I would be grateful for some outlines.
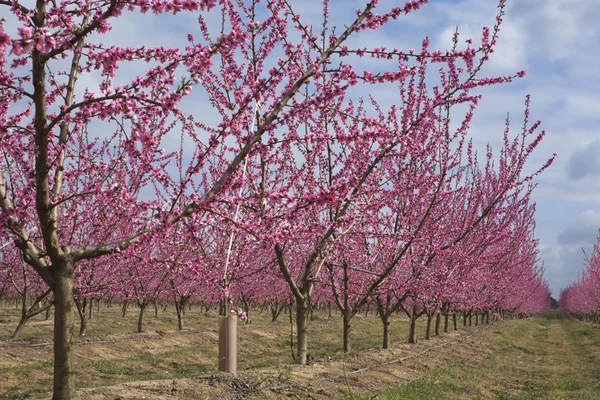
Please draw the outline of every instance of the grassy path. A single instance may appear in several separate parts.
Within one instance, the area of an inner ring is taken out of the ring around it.
[[[489,345],[495,350],[485,360],[473,366],[451,366],[447,369],[435,371],[426,377],[382,392],[378,398],[389,399],[539,399],[600,400],[600,329],[591,328],[579,322],[570,320],[561,313],[553,312],[540,317],[512,322],[498,331],[487,333]]]

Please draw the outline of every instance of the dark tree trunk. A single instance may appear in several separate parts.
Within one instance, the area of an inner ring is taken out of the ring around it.
[[[138,303],[140,309],[137,327],[137,333],[139,333],[143,332],[143,317],[146,306],[147,308],[148,303],[145,299],[144,301]]]
[[[431,323],[432,317],[430,313],[428,311],[427,313],[427,319],[426,334],[425,339],[428,340],[430,339]]]
[[[245,324],[249,324],[250,322],[249,307],[249,303],[248,298],[244,295],[242,294],[241,298],[244,310],[246,313],[246,319]]]
[[[416,322],[418,317],[416,305],[413,305],[411,314],[410,315],[410,321],[408,339],[408,343],[412,344],[416,343]]]
[[[175,306],[177,315],[178,323],[178,330],[183,330],[184,323],[183,322],[183,315],[182,308],[184,308],[184,305],[182,301],[175,300]]]
[[[449,313],[447,309],[444,315],[444,333],[448,333],[449,325]]]
[[[53,400],[70,400],[74,392],[74,385],[72,363],[72,351],[74,319],[73,312],[73,288],[74,284],[73,275],[73,266],[66,263],[63,265],[53,265],[53,276],[55,280],[54,287],[54,306],[55,310],[54,325],[54,357]]]
[[[272,318],[271,322],[275,322],[285,307],[285,305],[278,301],[269,305],[272,317]]]
[[[351,347],[349,337],[350,330],[351,326],[350,322],[351,318],[350,311],[347,309],[343,311],[343,351],[346,353],[350,352]]]
[[[457,329],[457,316],[455,312],[453,314],[453,327],[456,332]]]
[[[128,302],[129,301],[125,300],[122,305],[122,318],[124,319],[126,314],[128,303]]]
[[[380,317],[382,322],[383,328],[383,333],[382,348],[384,349],[388,349],[389,347],[389,324],[390,326],[389,317],[385,315],[383,315],[380,311]]]
[[[86,313],[87,301],[84,297],[83,301],[82,301],[78,299],[74,299],[74,302],[76,306],[78,313],[80,321],[80,323],[79,336],[82,337],[86,335],[87,324],[86,317]]]
[[[27,312],[27,306],[28,288],[26,278],[26,272],[23,273],[25,279],[25,283],[22,294],[22,299],[23,299],[21,307],[21,317],[19,322],[16,328],[11,337],[12,340],[17,337],[20,333],[23,327],[29,318],[28,319]]]
[[[308,316],[310,305],[306,294],[304,299],[296,299],[297,304],[296,313],[296,326],[297,330],[296,334],[297,338],[297,362],[301,365],[307,365],[308,332]]]

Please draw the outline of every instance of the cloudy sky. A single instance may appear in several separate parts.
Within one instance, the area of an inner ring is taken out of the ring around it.
[[[541,255],[545,263],[546,276],[556,297],[560,289],[576,278],[583,265],[583,249],[590,250],[600,226],[600,80],[597,75],[600,64],[600,3],[596,0],[509,0],[504,23],[500,35],[500,42],[488,73],[510,74],[520,69],[527,70],[527,76],[516,84],[498,87],[484,92],[484,99],[471,130],[471,135],[483,142],[496,140],[507,112],[513,115],[522,115],[522,99],[526,93],[532,94],[532,119],[540,119],[547,135],[531,161],[532,166],[541,164],[553,151],[558,154],[556,161],[537,181],[539,185],[534,196],[537,206],[537,235],[541,240]],[[475,40],[482,24],[488,22],[495,14],[496,0],[434,0],[419,13],[425,30],[441,44],[447,43],[455,27]]]
[[[600,150],[600,81],[597,77],[600,60],[600,3],[596,0],[508,0],[505,19],[501,31],[499,44],[483,75],[511,75],[524,68],[528,75],[518,82],[483,90],[484,98],[477,111],[470,134],[481,149],[487,143],[499,143],[507,113],[515,117],[515,124],[522,114],[525,95],[532,94],[532,120],[541,119],[548,134],[530,161],[530,170],[540,167],[554,152],[558,154],[556,161],[539,179],[534,199],[537,203],[537,235],[541,240],[541,255],[545,263],[546,276],[556,297],[560,289],[576,278],[583,265],[582,248],[590,249],[600,225],[600,157],[596,157]],[[462,40],[471,37],[478,43],[483,25],[492,26],[497,12],[497,0],[431,0],[426,7],[375,32],[367,32],[356,38],[354,43],[373,47],[380,45],[405,49],[418,48],[425,35],[431,39],[432,47],[445,49],[451,46],[451,36],[458,25]],[[146,15],[142,18],[126,14],[115,26],[109,36],[120,45],[140,45],[146,43],[169,45],[181,43],[182,35],[189,31],[197,33],[196,16],[188,15],[176,17]],[[332,0],[331,18],[342,26],[353,18],[355,10],[364,6],[366,0]],[[313,21],[317,27],[322,19],[321,0],[296,0],[291,2],[304,21]],[[385,10],[405,2],[396,0],[380,0],[378,9]],[[376,97],[384,100],[387,94],[378,92]],[[397,92],[390,88],[389,99],[393,98]],[[377,63],[364,58],[364,64]]]
[[[534,196],[537,206],[537,235],[541,240],[541,255],[545,263],[546,276],[556,297],[560,289],[576,278],[583,265],[583,248],[590,250],[600,224],[600,133],[600,80],[597,76],[600,63],[600,0],[508,0],[506,16],[501,31],[499,44],[483,75],[511,75],[524,68],[527,72],[526,77],[512,84],[482,90],[484,97],[477,111],[470,133],[480,148],[488,142],[497,144],[501,137],[507,112],[517,121],[522,114],[525,95],[532,94],[532,119],[541,119],[548,134],[530,161],[530,170],[540,166],[554,153],[558,154],[556,161],[537,181],[539,185]],[[497,0],[430,0],[427,6],[375,32],[366,32],[356,38],[362,45],[396,47],[402,49],[419,48],[423,37],[429,36],[433,48],[448,48],[457,25],[463,40],[472,37],[475,43],[479,43],[482,25],[492,26],[497,12]],[[113,24],[113,30],[101,41],[120,45],[185,46],[185,33],[192,32],[199,36],[197,15],[159,16],[126,13]],[[353,18],[355,10],[364,6],[366,0],[332,0],[331,18],[341,27]],[[321,0],[289,0],[304,21],[313,21],[317,27],[322,19]],[[378,9],[383,10],[403,4],[404,0],[379,0]],[[378,92],[377,99],[393,99],[397,91],[390,87],[390,93]],[[88,84],[94,87],[93,76],[87,76]],[[366,66],[374,61],[362,59]],[[202,107],[202,99],[198,99],[197,107]],[[9,20],[4,26],[11,31]],[[220,24],[219,16],[212,22]]]

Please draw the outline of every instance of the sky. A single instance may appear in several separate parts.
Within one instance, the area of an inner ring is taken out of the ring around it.
[[[600,64],[600,28],[597,23],[600,13],[600,3],[595,0],[523,0],[509,1],[497,51],[492,58],[491,73],[507,74],[523,68],[527,73],[526,77],[515,85],[505,85],[483,92],[484,98],[471,129],[472,137],[493,141],[498,135],[507,112],[513,115],[522,115],[522,100],[525,93],[532,95],[532,119],[540,119],[547,134],[531,161],[532,166],[540,165],[552,152],[558,153],[554,164],[537,179],[538,186],[532,198],[537,204],[537,225],[536,234],[540,239],[540,251],[544,264],[546,277],[556,298],[560,289],[576,278],[584,265],[583,249],[590,253],[600,226],[600,136],[598,131],[600,124],[600,84],[597,68]],[[485,20],[494,14],[495,0],[438,1],[434,0],[423,10],[423,14],[431,14],[432,33],[443,43],[457,25],[461,32],[472,32],[475,40],[477,30]]]
[[[500,144],[507,112],[516,123],[523,114],[525,95],[532,95],[531,120],[540,120],[547,135],[530,160],[529,173],[538,168],[554,153],[558,153],[554,164],[537,179],[538,186],[532,199],[537,203],[537,223],[536,234],[540,239],[540,254],[544,263],[545,275],[556,298],[560,289],[576,279],[584,264],[583,248],[590,252],[600,225],[600,141],[600,80],[597,75],[600,61],[600,2],[596,0],[508,0],[498,45],[482,76],[510,75],[525,69],[528,75],[514,83],[481,90],[483,96],[470,129],[476,147],[482,150],[487,143]],[[427,6],[376,31],[365,33],[352,39],[350,44],[419,49],[424,36],[430,37],[432,50],[450,48],[452,35],[458,26],[462,41],[471,37],[478,44],[482,25],[492,26],[497,12],[497,0],[430,0]],[[125,14],[113,22],[113,30],[101,41],[121,45],[184,46],[187,32],[200,36],[196,15],[160,16]],[[355,10],[364,6],[366,0],[331,0],[331,19],[339,24],[339,29],[353,18]],[[303,21],[312,21],[317,27],[322,19],[321,0],[289,0]],[[392,102],[398,90],[391,88],[378,89],[376,98]],[[377,9],[385,10],[405,3],[397,0],[380,0]],[[92,75],[85,75],[83,83],[92,87],[97,84]],[[377,67],[377,62],[363,58],[364,68]],[[121,71],[125,76],[135,74],[135,66],[129,65],[129,71]],[[197,98],[196,108],[204,110],[203,99]],[[218,16],[208,23],[220,24]],[[10,31],[9,20],[4,26]]]
[[[590,252],[600,226],[600,131],[600,81],[597,68],[600,64],[600,27],[597,23],[600,13],[600,3],[596,0],[509,0],[497,50],[492,56],[490,74],[509,74],[524,68],[528,75],[517,83],[482,91],[484,97],[471,128],[471,134],[479,143],[494,142],[499,136],[506,113],[517,116],[522,115],[524,94],[532,94],[532,119],[542,121],[542,127],[547,134],[531,161],[529,166],[538,166],[553,153],[558,153],[554,164],[537,179],[538,186],[532,198],[537,204],[537,223],[536,234],[540,239],[540,253],[544,263],[546,277],[556,298],[561,288],[566,286],[577,277],[584,265],[583,249]],[[477,39],[481,25],[494,16],[496,4],[495,0],[433,0],[420,13],[430,37],[447,46],[452,33],[457,26],[460,32]]]
[[[507,112],[514,118],[516,127],[524,109],[524,98],[528,93],[532,95],[531,120],[541,120],[546,136],[530,160],[529,172],[539,168],[554,153],[558,153],[554,164],[537,179],[538,186],[532,199],[537,203],[537,223],[536,234],[540,239],[540,254],[544,264],[546,277],[556,298],[560,290],[576,279],[584,264],[583,248],[590,252],[600,225],[600,139],[600,82],[597,69],[600,63],[600,3],[596,0],[508,0],[499,42],[490,62],[483,71],[484,76],[511,75],[522,69],[527,71],[526,77],[514,83],[482,90],[483,97],[469,132],[480,149],[487,143],[500,144]],[[481,36],[481,26],[493,24],[497,11],[497,0],[430,0],[428,5],[380,30],[357,36],[354,43],[372,46],[382,45],[404,49],[419,48],[423,38],[428,35],[434,48],[450,48],[453,31],[458,27],[462,40],[471,37],[476,44]],[[340,27],[352,18],[356,9],[364,6],[365,0],[331,0],[331,19],[340,21]],[[322,18],[320,1],[290,1],[296,11],[306,21],[314,20],[316,26]],[[183,28],[178,23],[161,26],[144,26],[144,30],[164,30],[166,39],[170,33]],[[380,0],[378,9],[385,10],[405,2],[395,0]],[[397,92],[390,87],[389,99],[393,99]],[[377,98],[385,99],[388,94],[377,92]],[[372,61],[364,59],[365,66],[377,65]],[[135,31],[131,24],[128,29]]]
[[[537,223],[536,234],[540,239],[540,254],[544,264],[546,277],[556,298],[560,290],[576,279],[584,264],[583,249],[590,251],[600,224],[600,157],[596,157],[600,150],[600,81],[597,76],[600,62],[600,3],[596,0],[508,0],[505,16],[496,50],[483,72],[483,76],[511,75],[523,69],[527,71],[526,77],[513,83],[482,90],[483,98],[477,110],[470,132],[477,147],[483,149],[487,143],[500,144],[507,112],[518,122],[523,114],[525,95],[532,95],[531,120],[540,120],[547,135],[530,160],[529,172],[539,168],[554,153],[558,153],[554,164],[536,180],[539,185],[532,198],[537,204]],[[434,48],[450,48],[452,35],[457,27],[463,40],[469,38],[478,43],[483,25],[492,26],[497,12],[497,0],[430,0],[427,6],[377,31],[369,32],[353,38],[350,44],[418,49],[423,38],[428,35]],[[170,45],[181,42],[182,36],[189,31],[199,35],[195,15],[175,17],[146,15],[142,17],[127,14],[115,23],[109,38],[120,44],[140,45],[148,43]],[[366,0],[332,0],[330,13],[333,23],[339,22],[339,29],[353,17],[355,10],[364,6]],[[291,4],[304,21],[313,21],[317,27],[322,18],[321,0],[291,0]],[[405,3],[397,0],[379,0],[378,9],[385,10]],[[378,88],[377,99],[394,101],[397,91],[392,87],[387,94]],[[377,67],[377,61],[363,59],[364,67]]]

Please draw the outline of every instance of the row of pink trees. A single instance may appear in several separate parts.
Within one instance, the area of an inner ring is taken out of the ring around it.
[[[417,0],[379,11],[377,0],[365,1],[352,19],[335,28],[329,17],[329,0],[324,0],[321,27],[302,19],[287,0],[167,1],[82,0],[58,3],[39,0],[30,8],[16,0],[0,1],[10,19],[0,19],[0,232],[5,240],[14,242],[22,260],[34,269],[51,291],[54,308],[54,399],[71,399],[74,386],[71,353],[75,307],[83,314],[84,300],[122,284],[112,295],[137,301],[142,312],[148,301],[165,293],[165,281],[181,306],[191,289],[175,278],[189,273],[205,277],[205,285],[220,292],[226,305],[234,290],[244,300],[252,293],[242,285],[259,272],[282,279],[295,300],[299,363],[306,363],[309,313],[316,290],[335,289],[329,292],[344,312],[347,326],[354,312],[377,296],[397,295],[435,315],[452,300],[453,307],[480,308],[485,300],[464,304],[453,298],[456,275],[464,278],[473,293],[485,292],[496,275],[509,270],[502,281],[507,286],[540,280],[533,264],[529,221],[519,222],[528,198],[525,187],[534,175],[523,174],[524,164],[543,136],[526,116],[523,131],[511,138],[507,135],[496,161],[490,150],[482,167],[465,139],[481,87],[505,83],[522,76],[479,77],[497,41],[506,1],[501,0],[495,26],[484,29],[478,47],[462,46],[456,33],[453,49],[432,51],[426,38],[419,51],[351,46],[349,39],[396,22],[428,2]],[[149,11],[158,14],[200,13],[197,38],[190,32],[178,47],[106,45],[98,41],[122,15],[133,12],[137,19]],[[358,91],[375,93],[386,88],[398,91],[398,97],[389,110],[375,100],[356,97]],[[469,108],[457,129],[451,129],[450,114],[458,104]],[[364,71],[358,62],[364,55],[379,59],[377,71]],[[507,247],[513,239],[516,253],[502,259],[499,240]],[[432,68],[440,72],[438,83],[426,83]],[[496,285],[498,304],[511,295]],[[128,64],[143,74],[129,77],[124,71]],[[199,111],[196,91],[209,102]],[[278,294],[262,292],[262,300],[278,298]],[[85,76],[96,84],[83,86]],[[10,271],[21,266],[11,261]],[[461,292],[468,302],[472,293]]]
[[[600,323],[600,234],[597,238],[597,242],[594,246],[591,255],[586,255],[585,259],[586,269],[582,272],[577,281],[561,291],[559,302],[559,308],[563,310],[567,311],[580,318],[598,323]]]

